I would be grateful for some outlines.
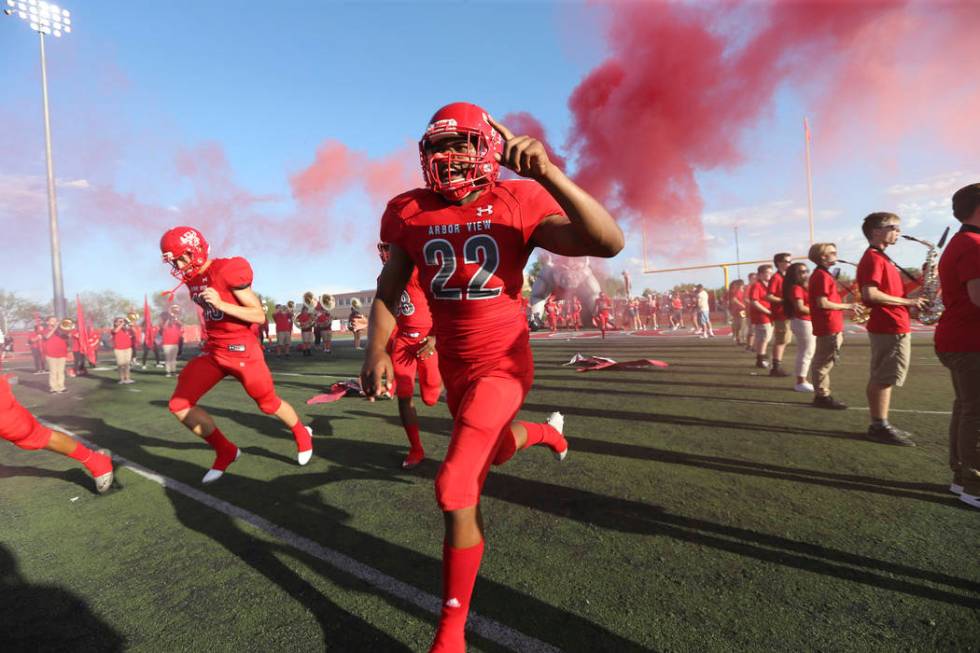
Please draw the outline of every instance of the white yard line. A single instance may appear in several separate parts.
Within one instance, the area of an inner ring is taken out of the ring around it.
[[[307,538],[275,524],[251,512],[128,460],[113,453],[113,460],[117,469],[124,467],[136,474],[226,515],[241,520],[295,548],[324,562],[345,573],[355,577],[380,591],[420,608],[433,615],[439,615],[441,610],[441,599],[332,549],[323,546]],[[471,612],[468,621],[468,630],[503,647],[520,652],[560,653],[560,649],[520,632],[492,619]],[[42,421],[45,425],[70,435],[93,449],[97,449],[98,445],[56,424]]]

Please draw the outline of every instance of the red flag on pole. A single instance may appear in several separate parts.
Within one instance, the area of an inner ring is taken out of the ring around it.
[[[143,332],[144,338],[144,345],[149,348],[153,348],[154,337],[152,317],[146,293],[144,296],[144,328]]]
[[[92,366],[96,365],[96,352],[91,340],[83,308],[77,295],[76,296],[76,309],[77,335],[81,351]]]

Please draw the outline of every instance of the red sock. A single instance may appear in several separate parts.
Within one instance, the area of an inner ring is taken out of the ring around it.
[[[82,464],[89,470],[93,477],[97,477],[112,471],[112,466],[111,459],[102,453],[94,452],[83,444],[79,442],[74,451],[68,456],[78,461]]]
[[[296,443],[298,452],[304,452],[312,449],[312,440],[311,435],[301,420],[298,420],[291,429]]]
[[[413,425],[406,425],[404,426],[412,451],[422,451],[423,447],[420,440],[419,427],[416,423]]]
[[[237,446],[230,442],[218,428],[215,428],[210,435],[204,439],[215,451],[217,455],[212,468],[223,472],[235,459],[238,450]]]
[[[484,543],[482,539],[478,544],[467,548],[454,548],[445,543],[443,549],[443,603],[439,626],[430,653],[466,653],[464,630],[474,586],[484,551]]]
[[[533,423],[521,421],[517,423],[524,427],[527,433],[527,440],[521,449],[525,449],[539,444],[543,444],[556,451],[563,451],[566,447],[562,434],[549,424],[545,423]]]

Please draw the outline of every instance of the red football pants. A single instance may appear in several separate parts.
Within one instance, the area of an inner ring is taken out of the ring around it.
[[[477,505],[490,466],[500,448],[507,445],[506,439],[511,437],[509,425],[516,415],[532,385],[533,377],[533,357],[528,343],[523,348],[508,354],[503,358],[485,362],[465,362],[443,356],[440,360],[440,369],[447,391],[448,405],[454,419],[454,426],[447,454],[436,478],[436,497],[442,511],[456,510]]]
[[[217,348],[192,360],[180,373],[177,384],[169,403],[170,412],[177,412],[195,406],[201,397],[205,394],[227,375],[231,375],[241,383],[246,392],[256,403],[263,413],[272,414],[278,410],[282,401],[276,394],[271,374],[266,364],[262,350],[257,341],[245,344],[246,351],[235,352]]]
[[[32,450],[43,449],[48,443],[52,434],[51,430],[41,425],[32,414],[19,404],[14,396],[6,377],[0,376],[0,437],[23,449]]]
[[[434,405],[438,400],[442,384],[442,380],[439,370],[438,354],[434,354],[423,361],[416,356],[427,334],[414,332],[404,333],[398,330],[389,340],[387,348],[392,360],[394,371],[395,395],[400,398],[411,398],[414,392],[416,374],[418,375],[421,399],[428,406]]]

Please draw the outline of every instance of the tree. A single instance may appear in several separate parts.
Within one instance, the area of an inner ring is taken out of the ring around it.
[[[625,285],[623,281],[614,277],[606,277],[599,280],[600,287],[605,293],[611,297],[616,297],[625,294]]]
[[[41,304],[19,296],[16,293],[0,290],[0,326],[4,331],[20,329],[29,329],[33,327],[35,320],[35,314],[39,314],[42,319],[53,312],[50,304]]]
[[[92,326],[99,327],[111,326],[114,317],[123,316],[134,310],[142,316],[142,304],[126,298],[113,291],[82,292],[79,297],[85,313],[86,319]],[[69,308],[69,315],[73,315],[73,311]]]

